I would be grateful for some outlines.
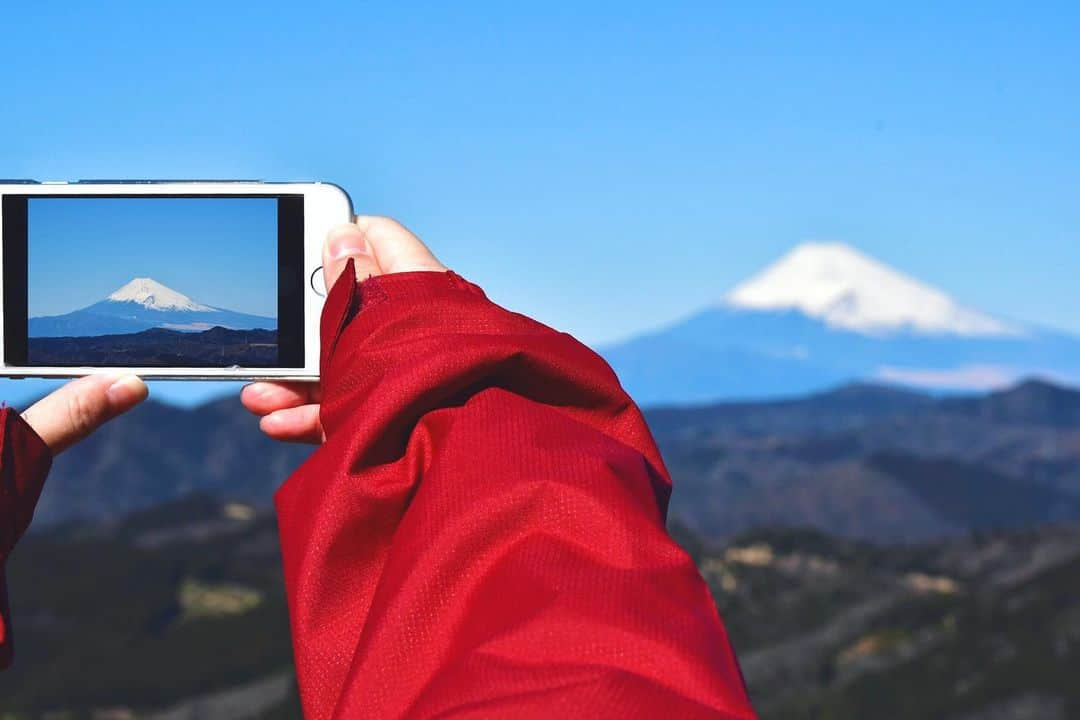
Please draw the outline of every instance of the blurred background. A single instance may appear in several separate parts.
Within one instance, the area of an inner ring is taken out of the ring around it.
[[[0,19],[5,72],[0,103],[0,177],[46,180],[101,178],[233,178],[334,181],[348,189],[359,212],[396,215],[496,301],[578,336],[606,357],[644,409],[676,481],[670,530],[699,563],[735,644],[756,706],[764,718],[1070,718],[1080,710],[1080,391],[1080,320],[1075,279],[1080,262],[1080,49],[1080,13],[1073,4],[688,3],[37,3],[6,7]],[[10,560],[9,577],[19,644],[16,666],[0,676],[1,718],[206,719],[298,718],[271,496],[309,449],[265,441],[237,400],[235,384],[157,384],[148,403],[58,459],[30,535]],[[50,389],[46,382],[2,380],[0,398],[21,407]]]

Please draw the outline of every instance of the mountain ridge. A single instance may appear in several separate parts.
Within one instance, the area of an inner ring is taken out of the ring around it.
[[[815,527],[835,534],[884,542],[921,540],[985,528],[1080,520],[1080,391],[1033,379],[1005,391],[959,397],[943,397],[864,385],[848,386],[806,397],[760,402],[719,403],[691,408],[648,408],[644,412],[673,477],[672,514],[699,532],[717,539],[757,526]]]
[[[80,309],[60,315],[32,317],[28,319],[28,337],[76,337],[136,333],[155,328],[163,328],[185,332],[202,332],[216,326],[234,330],[249,329],[277,330],[277,322],[275,318],[249,314],[203,304],[150,278],[133,279],[102,300]]]
[[[724,301],[665,326],[598,349],[612,366],[628,391],[641,405],[701,403],[722,400],[779,397],[809,393],[854,380],[886,380],[912,387],[945,392],[993,390],[1008,386],[1026,375],[1042,374],[1066,383],[1080,382],[1080,337],[1035,326],[1006,323],[958,305],[948,295],[886,267],[852,249],[807,252],[803,245],[726,294]],[[865,266],[873,268],[867,277],[855,277]],[[838,253],[840,269],[831,267]]]
[[[963,531],[954,518],[956,491],[920,498],[919,468],[938,468],[943,460],[964,471],[950,488],[970,488],[985,467],[988,481],[979,487],[988,500],[985,514],[974,501],[970,522],[985,527],[1009,505],[993,499],[1015,497],[1019,487],[1037,488],[1039,502],[1021,507],[1025,521],[1060,506],[1069,518],[1080,508],[1080,391],[1032,381],[1006,392],[961,398],[942,398],[886,387],[854,384],[809,397],[757,403],[731,403],[693,408],[645,408],[645,415],[675,481],[670,513],[711,537],[724,537],[758,523],[818,527],[843,535],[883,540],[935,537]],[[38,508],[36,528],[78,518],[107,519],[196,492],[267,507],[277,486],[311,453],[311,448],[272,441],[260,432],[256,421],[233,396],[188,409],[150,401],[107,425],[57,459]]]

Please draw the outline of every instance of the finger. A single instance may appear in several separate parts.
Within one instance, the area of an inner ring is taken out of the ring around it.
[[[319,417],[320,406],[314,403],[293,408],[278,410],[267,415],[260,420],[260,427],[264,433],[277,440],[318,444],[324,441],[325,437]]]
[[[386,217],[370,216],[356,216],[355,223],[365,234],[375,256],[381,272],[385,274],[414,271],[438,271],[445,272],[447,269],[415,234],[396,221]]]
[[[361,281],[371,276],[381,274],[375,255],[364,231],[355,224],[345,224],[334,228],[328,234],[323,247],[323,268],[325,285],[328,290],[333,287],[350,258],[353,260],[357,280]]]
[[[353,258],[358,281],[374,275],[413,271],[447,271],[446,267],[438,260],[419,238],[399,223],[388,218],[373,216],[358,216],[353,224],[343,225],[331,231],[324,246],[323,264],[325,281],[328,288],[333,286],[349,258]]]
[[[88,435],[105,422],[134,407],[147,397],[148,390],[144,382],[136,375],[90,375],[68,383],[39,401],[22,413],[23,417],[51,449],[55,455]]]
[[[313,382],[278,382],[264,381],[250,384],[244,387],[241,393],[241,402],[252,413],[262,416],[278,410],[319,402],[321,398],[320,385]]]

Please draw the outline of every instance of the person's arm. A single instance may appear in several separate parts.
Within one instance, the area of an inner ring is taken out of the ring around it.
[[[29,526],[54,455],[83,438],[109,419],[129,409],[146,397],[146,386],[135,376],[90,376],[70,383],[36,403],[21,415],[9,407],[0,408],[0,671],[11,665],[13,654],[13,633],[4,571],[8,557]]]
[[[367,717],[611,717],[748,718],[754,716],[732,650],[707,588],[690,558],[674,543],[664,526],[671,481],[641,415],[604,361],[574,339],[492,304],[477,287],[450,273],[418,272],[379,276],[358,284],[349,267],[334,286],[324,309],[321,426],[325,442],[276,494],[298,677],[305,717],[312,719]],[[310,405],[287,416],[264,418],[264,429],[278,435]],[[250,394],[276,392],[264,385]]]
[[[4,569],[10,552],[28,527],[52,460],[52,455],[45,443],[11,407],[0,408],[0,669],[8,668],[12,660],[12,636]]]

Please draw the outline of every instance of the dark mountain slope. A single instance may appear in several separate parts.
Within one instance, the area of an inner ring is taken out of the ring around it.
[[[947,523],[956,527],[980,530],[1024,527],[1049,522],[1059,522],[1080,519],[1080,499],[1040,485],[1011,478],[986,467],[943,458],[921,458],[895,453],[877,453],[867,459],[868,466],[881,472],[900,483]]]
[[[732,402],[693,406],[659,406],[645,409],[650,428],[659,437],[687,432],[716,430],[775,433],[787,432],[832,431],[859,426],[871,421],[906,413],[936,404],[932,396],[888,386],[865,383],[854,383],[816,394],[779,400]]]
[[[809,531],[757,530],[721,546],[679,529],[709,586],[739,655],[752,697],[762,717],[845,720],[857,718],[1037,718],[1063,720],[1080,713],[1080,690],[1074,675],[1080,656],[1080,526],[988,533],[929,544],[884,547]],[[300,717],[290,670],[291,651],[273,516],[204,497],[190,497],[115,523],[58,528],[26,538],[8,567],[17,636],[17,663],[0,677],[0,717],[22,720],[120,718],[247,720]],[[1016,713],[1023,705],[1038,712]]]
[[[37,520],[45,524],[76,517],[91,518],[117,517],[193,492],[207,492],[219,497],[246,501],[268,507],[273,491],[312,450],[310,446],[280,443],[270,440],[259,431],[256,419],[243,409],[236,397],[230,397],[190,410],[150,401],[102,428],[88,440],[76,446],[57,459],[39,505]]]
[[[887,540],[930,538],[974,528],[1019,526],[1074,517],[1080,490],[1080,392],[1034,383],[984,397],[941,399],[876,386],[856,385],[808,398],[766,403],[738,403],[695,408],[662,408],[646,412],[676,483],[670,512],[707,537],[720,538],[761,525],[812,526],[847,536]],[[38,512],[42,524],[68,518],[119,516],[196,490],[267,506],[274,490],[312,449],[272,442],[260,434],[255,420],[231,397],[190,411],[150,403],[121,418],[58,459]]]
[[[154,328],[131,333],[64,337],[30,337],[27,342],[27,358],[31,364],[53,366],[190,367],[269,367],[278,364],[278,340],[276,330],[233,330],[221,327],[214,327],[201,331],[193,332]]]
[[[1008,391],[978,397],[938,398],[877,386],[857,385],[806,398],[760,403],[730,403],[694,408],[660,408],[646,412],[676,483],[671,510],[699,531],[716,538],[763,524],[806,525],[845,535],[885,540],[926,538],[978,527],[1007,527],[1076,517],[1076,502],[1080,495],[1080,392],[1033,380]]]
[[[1021,383],[1012,389],[982,397],[955,398],[942,400],[939,404],[943,412],[968,415],[994,421],[1042,425],[1056,427],[1069,427],[1080,426],[1080,391],[1055,385],[1047,381],[1033,379]]]

